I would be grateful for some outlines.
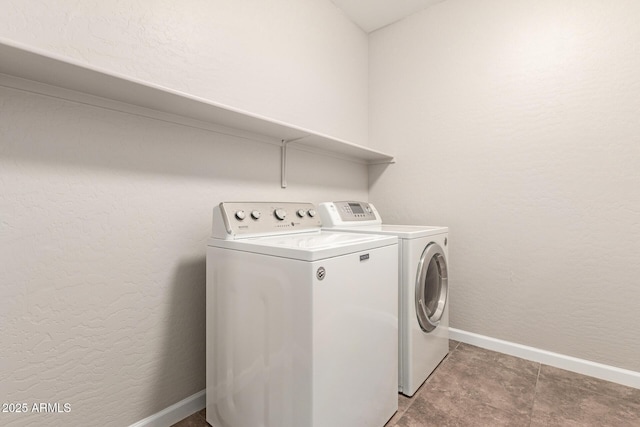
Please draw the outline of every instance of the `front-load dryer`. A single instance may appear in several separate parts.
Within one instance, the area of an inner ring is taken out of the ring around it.
[[[397,276],[397,237],[321,231],[321,224],[313,205],[308,203],[222,203],[213,210],[213,236],[208,242],[206,262],[206,345],[207,421],[214,427],[382,427],[397,411],[397,373],[398,311],[396,287],[391,283]]]
[[[398,390],[408,396],[412,396],[448,353],[449,347],[448,282],[448,227],[442,227],[383,224],[379,214],[372,204],[364,202],[327,202],[319,204],[318,210],[325,229],[330,230],[382,235],[391,235],[399,237],[399,274],[397,279],[399,298],[399,341]]]

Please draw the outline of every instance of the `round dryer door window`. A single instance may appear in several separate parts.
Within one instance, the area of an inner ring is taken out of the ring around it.
[[[438,326],[444,313],[445,306],[447,302],[448,290],[448,275],[446,261],[442,248],[437,243],[430,243],[423,252],[418,267],[415,291],[415,300],[417,317],[420,327],[426,332],[431,332]]]

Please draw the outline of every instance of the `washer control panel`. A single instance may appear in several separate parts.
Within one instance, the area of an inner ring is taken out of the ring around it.
[[[322,221],[325,226],[332,226],[341,225],[345,223],[350,223],[354,225],[366,225],[374,223],[381,223],[380,219],[374,206],[366,202],[348,201],[339,201],[337,202],[326,202],[319,205]]]
[[[223,202],[214,208],[213,223],[213,237],[228,239],[233,239],[239,237],[249,237],[262,235],[285,234],[320,229],[321,221],[314,204],[305,202]]]

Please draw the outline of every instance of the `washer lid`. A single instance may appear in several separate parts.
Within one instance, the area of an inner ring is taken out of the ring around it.
[[[393,236],[377,235],[357,233],[344,233],[329,231],[318,232],[290,235],[284,235],[265,237],[249,238],[238,240],[227,240],[213,238],[209,240],[209,246],[231,249],[300,260],[309,261],[314,261],[391,245],[397,244],[397,238]]]
[[[448,232],[448,227],[438,226],[395,225],[382,224],[380,225],[359,226],[349,227],[342,227],[328,228],[324,230],[331,231],[351,232],[360,233],[368,233],[384,235],[393,235],[403,239],[412,239],[446,233]]]

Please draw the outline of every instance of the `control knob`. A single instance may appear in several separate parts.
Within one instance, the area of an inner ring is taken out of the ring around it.
[[[299,218],[303,218],[304,217],[306,212],[305,211],[304,209],[298,209],[296,213]]]
[[[246,217],[246,215],[244,211],[242,210],[237,210],[239,211],[235,212],[235,217],[239,220],[241,221],[245,219]]]
[[[261,215],[260,211],[255,210],[251,212],[251,217],[256,220],[259,219]]]
[[[309,209],[308,213],[307,211],[308,216],[313,218],[314,217],[316,216],[316,211],[313,209]]]
[[[281,221],[285,219],[286,217],[286,211],[283,209],[276,209],[274,212],[274,216],[279,220]]]

